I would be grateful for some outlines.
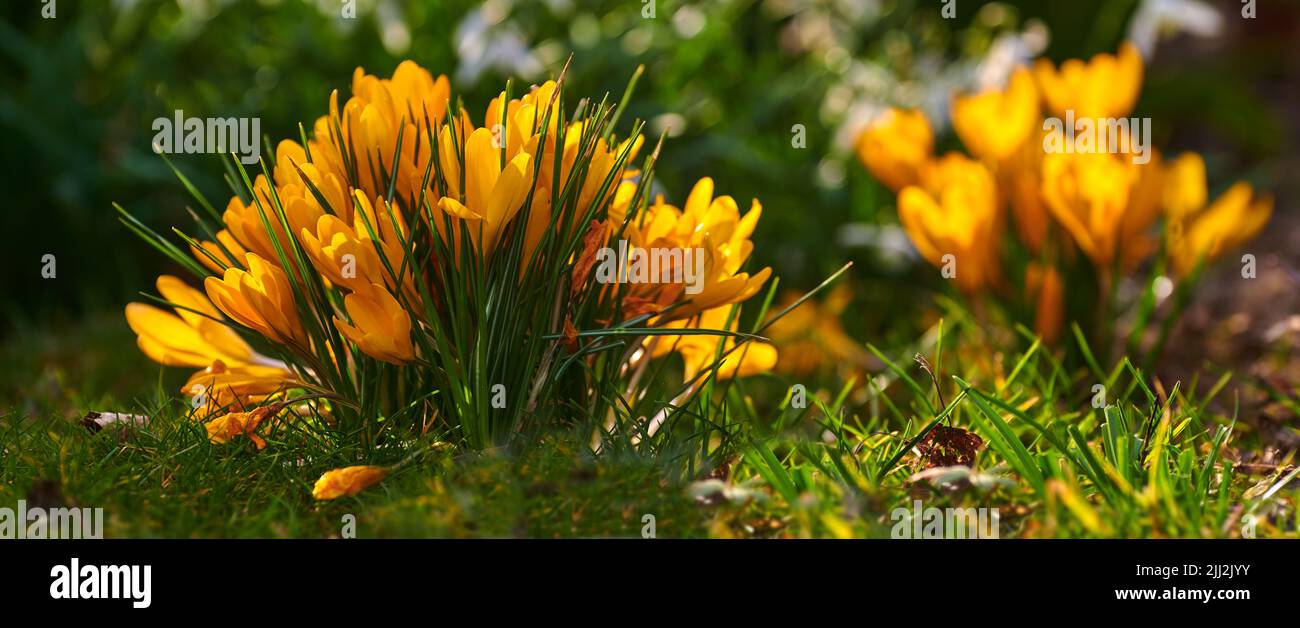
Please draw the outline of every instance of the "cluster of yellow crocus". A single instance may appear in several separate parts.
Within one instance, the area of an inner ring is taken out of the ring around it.
[[[333,319],[336,326],[361,352],[381,360],[402,363],[416,358],[410,339],[410,318],[394,296],[399,293],[413,304],[420,303],[413,269],[403,263],[410,232],[401,207],[415,207],[430,157],[422,135],[429,128],[438,128],[447,112],[451,86],[444,75],[436,78],[413,62],[402,62],[388,80],[375,77],[358,68],[353,77],[352,96],[340,109],[337,90],[330,97],[329,114],[318,118],[305,148],[293,140],[280,141],[270,179],[257,175],[249,198],[232,197],[223,215],[224,228],[216,232],[216,241],[202,241],[192,248],[195,258],[221,277],[208,277],[204,286],[215,305],[232,320],[263,337],[302,355],[314,351],[303,327],[300,310],[282,261],[292,254],[292,236],[326,285],[347,291],[344,309]],[[395,202],[388,202],[384,175],[395,170]],[[404,137],[398,157],[398,132]]]
[[[955,96],[951,103],[952,127],[970,154],[933,155],[934,135],[923,113],[893,109],[867,126],[858,137],[857,152],[866,169],[897,194],[900,221],[921,254],[969,295],[1003,288],[1004,232],[1008,223],[1034,263],[1022,268],[1025,294],[1037,308],[1037,332],[1049,340],[1058,336],[1063,322],[1062,269],[1080,254],[1093,265],[1106,286],[1115,271],[1131,272],[1164,243],[1172,272],[1186,276],[1195,266],[1251,239],[1271,214],[1272,200],[1255,198],[1249,184],[1237,183],[1212,205],[1206,205],[1204,164],[1190,153],[1167,165],[1153,148],[1148,159],[1134,159],[1131,138],[1122,138],[1120,150],[1048,150],[1046,115],[1100,121],[1131,115],[1141,89],[1143,70],[1140,54],[1126,42],[1116,54],[1099,54],[1087,61],[1072,59],[1058,66],[1045,59],[1015,70],[1002,87]]]
[[[319,371],[346,372],[337,379],[357,378],[367,360],[422,369],[430,364],[431,319],[440,313],[450,288],[436,283],[450,272],[482,272],[504,250],[521,241],[522,267],[532,264],[550,226],[567,239],[584,216],[595,216],[593,245],[605,245],[618,232],[638,246],[698,249],[706,255],[701,293],[685,294],[681,284],[633,284],[615,308],[629,315],[653,312],[651,325],[687,328],[726,325],[731,306],[755,295],[770,275],[770,268],[751,275],[741,269],[754,249],[750,238],[762,210],[757,200],[743,216],[731,196],[714,197],[712,180],[701,179],[680,209],[659,200],[646,208],[632,163],[643,143],[641,135],[614,142],[603,121],[588,116],[565,122],[558,82],[546,82],[511,100],[504,91],[489,103],[481,122],[462,108],[451,111],[451,83],[406,60],[386,79],[355,70],[351,97],[341,104],[337,90],[330,95],[327,115],[317,118],[303,144],[288,139],[277,144],[274,161],[253,177],[247,192],[229,199],[210,240],[189,240],[191,255],[208,272],[199,291],[172,277],[159,278],[158,289],[176,314],[142,302],[128,305],[125,313],[144,353],[162,364],[197,368],[183,392],[201,400],[210,441],[220,444],[245,435],[260,449],[266,445],[256,430],[271,415],[291,403],[289,390],[312,391],[311,399],[339,398]],[[718,350],[735,347],[735,339],[700,335],[660,344],[656,356],[675,350],[684,356],[689,377],[707,367]],[[316,485],[318,499],[349,495],[383,476],[369,467],[334,470]],[[776,360],[770,345],[742,348],[723,368],[724,377],[766,371]],[[447,250],[455,251],[455,264],[474,263],[479,269],[429,267]],[[590,269],[567,250],[549,261]],[[283,361],[256,353],[246,338],[255,338]],[[314,411],[327,412],[332,400],[310,403]],[[610,296],[624,292],[597,287],[592,294]],[[460,256],[463,242],[473,248],[471,257]]]
[[[589,121],[575,121],[565,126],[561,145],[560,116],[556,82],[548,81],[521,97],[507,101],[504,91],[488,105],[484,118],[484,127],[475,129],[466,117],[465,160],[466,164],[465,189],[458,187],[459,163],[449,131],[444,126],[441,161],[451,188],[438,204],[444,211],[463,220],[470,230],[471,239],[486,255],[492,252],[504,227],[516,217],[530,193],[529,216],[524,236],[523,259],[528,261],[554,218],[551,202],[553,187],[577,186],[578,207],[589,207],[607,180],[617,182],[634,173],[625,167],[638,153],[643,141],[640,135],[612,147],[602,138],[591,138],[588,133],[591,128]],[[590,142],[592,147],[584,162],[585,172],[576,182],[572,181],[585,142]],[[625,166],[618,172],[613,172],[620,159]],[[543,129],[550,105],[550,124]]]

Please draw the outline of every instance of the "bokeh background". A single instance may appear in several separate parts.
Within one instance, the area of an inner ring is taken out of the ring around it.
[[[527,85],[556,75],[572,53],[571,93],[619,96],[639,64],[646,68],[622,122],[626,131],[633,117],[648,121],[648,136],[669,135],[655,179],[670,199],[681,200],[697,177],[712,176],[720,192],[764,203],[754,263],[773,266],[785,289],[810,288],[846,261],[855,261],[843,323],[853,337],[885,346],[916,337],[941,286],[896,225],[892,196],[858,165],[850,149],[854,132],[888,105],[919,106],[942,121],[951,92],[998,81],[1018,62],[1041,55],[1057,60],[1114,50],[1126,37],[1140,43],[1149,67],[1136,115],[1152,118],[1155,143],[1173,154],[1190,148],[1206,155],[1213,195],[1239,178],[1276,193],[1277,215],[1253,248],[1262,253],[1259,283],[1208,281],[1172,347],[1177,363],[1248,360],[1282,330],[1300,337],[1300,228],[1296,215],[1300,97],[1300,1],[1258,0],[1255,19],[1243,19],[1239,0],[955,1],[956,18],[943,18],[944,0],[492,0],[488,2],[356,0],[356,18],[343,18],[343,0],[56,0],[56,18],[42,18],[46,0],[9,0],[0,9],[0,110],[4,297],[0,302],[0,411],[35,412],[49,403],[70,414],[106,399],[128,400],[156,387],[160,370],[140,357],[120,312],[123,305],[173,267],[119,223],[111,203],[118,202],[156,230],[188,224],[186,192],[150,146],[152,120],[181,108],[188,116],[261,117],[262,132],[278,142],[325,112],[330,89],[347,94],[354,67],[385,76],[406,57],[447,76],[476,117],[509,77]],[[176,155],[173,162],[211,198],[229,197],[216,155]],[[57,257],[57,278],[42,279],[40,259],[47,253]],[[804,149],[791,146],[797,124],[807,133]],[[957,147],[951,133],[944,133],[938,150]]]

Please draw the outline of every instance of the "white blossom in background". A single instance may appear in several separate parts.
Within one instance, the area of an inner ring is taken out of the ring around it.
[[[978,91],[1004,87],[1016,67],[1029,64],[1045,50],[1048,42],[1047,26],[1036,20],[1027,21],[1024,31],[1017,33],[1004,33],[996,38],[985,57],[979,63],[975,70],[974,89]]]
[[[375,15],[381,41],[384,47],[390,54],[397,55],[403,54],[409,49],[411,41],[411,33],[398,2],[394,0],[383,0],[376,8]]]
[[[877,258],[873,261],[879,269],[890,272],[898,271],[922,259],[906,233],[899,224],[876,224],[860,222],[850,222],[839,225],[835,232],[835,240],[838,245],[847,249],[860,248],[873,250]]]
[[[1223,20],[1218,11],[1202,0],[1143,0],[1130,23],[1128,37],[1137,47],[1144,59],[1150,59],[1153,55],[1158,41],[1162,38],[1168,38],[1181,32],[1186,32],[1202,37],[1216,37],[1222,32]]]
[[[518,26],[508,18],[512,4],[509,0],[490,0],[467,14],[458,26],[454,37],[456,50],[460,63],[457,74],[460,80],[473,84],[485,71],[494,70],[503,75],[512,76],[531,81],[541,78],[545,70],[544,65]]]

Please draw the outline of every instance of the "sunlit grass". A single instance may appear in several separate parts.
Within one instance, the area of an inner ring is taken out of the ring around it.
[[[893,511],[922,499],[927,507],[987,507],[1001,512],[1000,537],[1240,537],[1249,526],[1256,536],[1296,536],[1296,489],[1285,486],[1296,475],[1286,458],[1268,467],[1236,464],[1242,453],[1265,446],[1236,412],[1248,382],[1228,374],[1192,382],[1161,382],[1126,361],[1066,371],[1054,352],[1026,337],[1023,351],[987,358],[971,320],[952,310],[944,323],[909,347],[872,348],[885,366],[867,381],[808,381],[808,408],[792,408],[790,394],[776,407],[765,403],[796,382],[774,375],[717,384],[713,402],[683,411],[706,414],[710,435],[676,432],[653,449],[613,445],[596,456],[581,429],[547,431],[533,445],[468,453],[445,446],[434,433],[417,443],[368,452],[372,464],[395,464],[423,452],[385,482],[355,497],[322,504],[311,499],[311,483],[323,470],[355,463],[362,450],[319,445],[288,432],[272,432],[260,453],[247,441],[232,447],[211,444],[188,406],[160,386],[138,405],[109,398],[28,400],[43,411],[23,420],[21,410],[1,418],[0,500],[32,499],[106,508],[106,536],[225,537],[328,537],[343,534],[344,515],[355,515],[358,537],[641,536],[645,515],[653,515],[659,537],[889,537]],[[924,463],[914,446],[937,424],[969,430],[984,440],[971,470],[916,478]],[[138,412],[153,417],[145,428],[110,428],[94,434],[71,418],[70,405],[100,402],[94,409]],[[931,378],[912,359],[918,352],[928,357],[944,399],[942,405]],[[1093,407],[1094,382],[1106,387],[1105,407]]]

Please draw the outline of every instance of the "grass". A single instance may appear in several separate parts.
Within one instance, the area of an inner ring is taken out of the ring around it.
[[[341,535],[346,514],[355,515],[359,537],[533,537],[640,536],[650,514],[659,537],[889,537],[895,511],[919,499],[928,507],[988,507],[1001,513],[1000,537],[1199,537],[1300,536],[1293,457],[1246,463],[1267,446],[1240,408],[1249,384],[1226,373],[1210,381],[1164,383],[1124,360],[1102,365],[1091,354],[1075,369],[1059,361],[1066,348],[1051,350],[1025,337],[1022,351],[995,354],[973,321],[957,311],[913,347],[870,348],[885,366],[860,381],[793,382],[773,375],[715,386],[710,434],[677,434],[654,449],[621,446],[593,455],[585,429],[549,432],[531,446],[467,453],[430,436],[419,441],[362,449],[329,450],[284,428],[271,434],[262,452],[245,441],[214,446],[175,393],[180,382],[133,378],[156,371],[137,356],[120,321],[108,314],[60,334],[23,334],[4,349],[7,388],[0,417],[0,502],[104,507],[107,537],[327,537]],[[350,464],[395,464],[415,451],[423,453],[383,483],[355,497],[317,504],[309,493],[321,471]],[[938,427],[967,429],[982,439],[971,470],[924,474],[916,446]],[[88,431],[76,419],[90,409],[139,412],[153,418],[147,427]],[[794,395],[782,393],[796,382],[809,388],[807,408],[793,407]],[[1095,384],[1105,386],[1106,404],[1094,408]],[[120,390],[147,391],[124,402],[112,397]],[[928,355],[930,372],[912,365],[917,353]]]

